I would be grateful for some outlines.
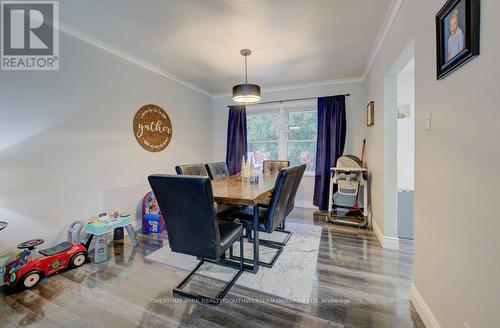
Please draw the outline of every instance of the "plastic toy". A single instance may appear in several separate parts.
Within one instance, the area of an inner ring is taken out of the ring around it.
[[[70,225],[68,229],[67,236],[67,240],[75,242],[79,242],[82,240],[80,235],[82,230],[85,225],[85,223],[84,222],[79,220],[72,223]]]
[[[16,257],[16,259],[8,263],[3,270],[3,278],[6,285],[12,288],[20,287],[29,288],[36,286],[42,278],[49,276],[55,273],[68,268],[74,268],[82,266],[87,259],[88,255],[86,247],[83,244],[69,241],[63,242],[53,247],[39,251],[35,249],[45,241],[42,239],[33,239],[20,244],[16,247],[23,250]]]
[[[128,234],[130,240],[133,247],[137,246],[138,244],[132,224],[134,223],[133,217],[129,215],[117,216],[119,217],[109,216],[102,216],[97,219],[88,222],[84,228],[85,232],[89,234],[89,237],[86,243],[87,250],[90,246],[91,242],[96,235],[96,238],[94,252],[94,262],[97,263],[103,262],[108,260],[108,253],[106,237],[107,234],[112,232],[117,228],[125,228]]]
[[[155,197],[152,192],[148,192],[143,198],[142,207],[142,230],[144,234],[156,233],[160,233],[164,231],[164,221]]]

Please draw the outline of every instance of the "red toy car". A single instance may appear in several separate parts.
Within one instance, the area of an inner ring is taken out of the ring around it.
[[[79,267],[86,262],[88,255],[86,247],[82,244],[69,241],[63,242],[53,247],[43,250],[37,251],[35,248],[43,243],[44,239],[36,239],[23,242],[16,247],[24,250],[18,254],[16,259],[7,264],[4,269],[4,281],[7,286],[14,288],[19,287],[30,288],[36,286],[42,278],[50,275],[67,268],[74,268]]]

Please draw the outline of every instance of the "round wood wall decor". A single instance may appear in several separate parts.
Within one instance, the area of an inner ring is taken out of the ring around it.
[[[139,144],[145,149],[151,152],[159,152],[166,148],[170,142],[172,137],[172,125],[170,119],[165,111],[160,106],[149,104],[140,108],[135,115],[133,123],[134,135]]]

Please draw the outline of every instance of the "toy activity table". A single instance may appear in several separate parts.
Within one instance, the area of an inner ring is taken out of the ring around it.
[[[133,247],[137,246],[138,242],[136,238],[134,229],[132,225],[134,221],[131,215],[126,216],[112,217],[103,217],[89,222],[85,224],[84,231],[90,235],[86,243],[86,248],[89,249],[91,242],[95,235],[96,239],[94,252],[95,258],[95,263],[100,263],[108,260],[108,253],[106,239],[106,234],[113,232],[117,228],[125,228],[128,234],[130,240]]]

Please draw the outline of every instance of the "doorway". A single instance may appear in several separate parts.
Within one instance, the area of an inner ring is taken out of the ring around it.
[[[415,144],[414,138],[415,106],[414,59],[415,55],[413,39],[403,51],[386,73],[384,80],[384,191],[384,217],[383,248],[399,249],[399,238],[412,239],[413,235],[414,150]]]
[[[397,216],[398,238],[413,239],[414,179],[415,128],[415,108],[414,57],[410,61],[397,76],[397,98],[398,102],[397,121],[397,205],[398,209]]]

